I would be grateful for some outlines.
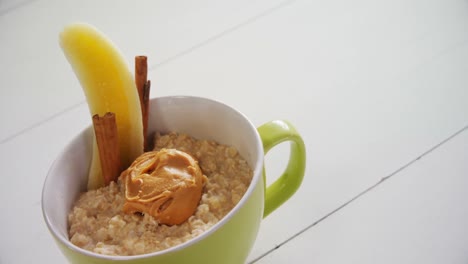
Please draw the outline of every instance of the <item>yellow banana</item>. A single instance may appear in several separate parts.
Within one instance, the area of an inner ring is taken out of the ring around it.
[[[76,23],[66,26],[60,34],[60,44],[65,55],[72,67],[82,87],[86,97],[91,115],[103,115],[108,112],[115,113],[119,139],[119,147],[121,155],[121,163],[126,169],[143,151],[143,132],[142,117],[139,98],[132,73],[120,52],[114,44],[102,33],[95,28],[87,24]],[[93,155],[88,181],[88,189],[96,189],[104,184],[100,165],[98,149],[94,138]]]

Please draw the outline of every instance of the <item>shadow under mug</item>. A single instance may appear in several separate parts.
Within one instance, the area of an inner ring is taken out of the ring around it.
[[[210,99],[186,96],[171,96],[152,99],[150,103],[148,131],[149,136],[156,131],[163,133],[170,132],[186,133],[195,138],[213,140],[222,144],[234,146],[253,169],[253,178],[245,194],[236,206],[221,220],[201,235],[177,246],[157,252],[133,256],[108,256],[94,253],[77,247],[69,241],[67,216],[80,193],[86,190],[88,172],[92,150],[92,128],[85,129],[66,146],[51,167],[44,183],[42,195],[42,210],[46,224],[62,252],[71,263],[125,263],[182,264],[187,263],[222,264],[240,264],[245,262],[256,238],[261,220],[290,198],[300,186],[305,172],[305,148],[302,138],[291,124],[286,121],[277,120],[266,123],[257,129],[243,114],[224,104]],[[273,147],[284,141],[290,141],[290,152],[288,158],[288,164],[283,173],[274,183],[266,187],[264,168],[264,155]]]

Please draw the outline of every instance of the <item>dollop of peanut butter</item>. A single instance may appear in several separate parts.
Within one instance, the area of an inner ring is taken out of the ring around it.
[[[147,152],[138,157],[131,165],[128,169],[123,172],[121,176],[125,186],[125,195],[126,201],[123,207],[124,212],[129,213],[133,213],[138,212],[152,215],[161,224],[173,225],[180,224],[187,220],[195,211],[201,198],[203,186],[206,181],[206,176],[204,176],[196,160],[191,156],[185,152],[174,149],[161,149],[163,150]]]

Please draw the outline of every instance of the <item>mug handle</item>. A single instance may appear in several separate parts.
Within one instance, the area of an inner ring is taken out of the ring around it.
[[[264,153],[266,155],[268,151],[278,144],[286,141],[290,141],[290,152],[288,164],[282,175],[273,183],[266,188],[265,195],[265,204],[263,218],[267,216],[290,198],[297,190],[301,184],[305,173],[306,155],[305,146],[301,137],[294,127],[288,122],[284,120],[275,120],[264,124],[257,128],[258,131],[263,143]],[[266,183],[265,169],[263,174],[265,185]]]

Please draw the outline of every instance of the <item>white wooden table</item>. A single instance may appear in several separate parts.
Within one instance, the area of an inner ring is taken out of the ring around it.
[[[249,258],[248,263],[468,263],[468,2],[460,0],[330,1],[239,0],[165,1],[118,1],[0,0],[0,162],[2,174],[0,192],[0,263],[66,263],[50,236],[41,215],[41,188],[49,167],[62,148],[80,131],[91,123],[81,88],[58,45],[58,33],[66,23],[78,21],[94,24],[118,44],[131,64],[135,55],[145,54],[149,56],[152,97],[168,95],[196,95],[220,100],[237,108],[258,125],[273,119],[286,119],[294,123],[306,142],[308,153],[306,175],[302,186],[293,198],[263,221],[259,236]],[[281,145],[267,156],[267,172],[270,183],[283,169],[288,148]]]

